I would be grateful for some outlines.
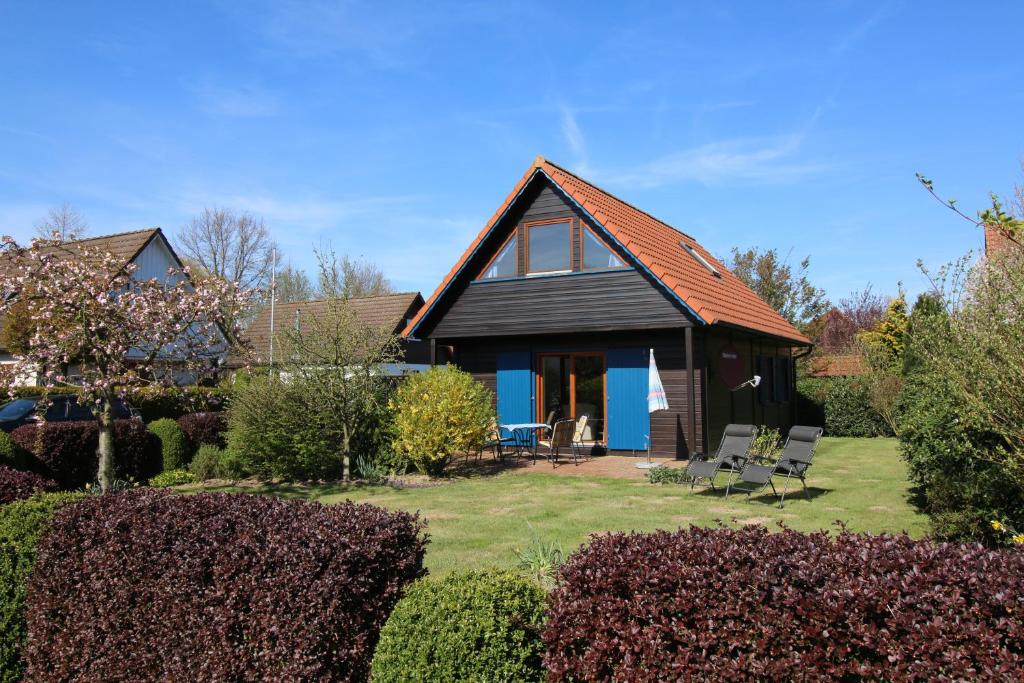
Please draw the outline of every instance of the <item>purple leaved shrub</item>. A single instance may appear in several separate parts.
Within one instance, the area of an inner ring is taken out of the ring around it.
[[[751,526],[740,530],[693,528],[676,532],[594,535],[589,546],[571,556],[558,573],[557,585],[549,599],[545,663],[552,681],[598,681],[728,680],[732,681],[935,680],[1024,680],[1024,553],[1011,550],[993,551],[976,544],[956,545],[913,540],[907,536],[781,532]]]
[[[222,448],[226,446],[225,433],[227,429],[226,414],[222,412],[196,412],[181,416],[177,421],[188,441],[190,448],[193,453],[202,445],[209,444]]]
[[[23,651],[28,680],[108,680],[113,672],[127,681],[366,680],[379,632],[406,585],[422,575],[426,540],[417,516],[349,502],[331,506],[243,494],[205,494],[182,496],[155,489],[136,489],[89,498],[56,514],[40,544],[27,591],[28,642]]]
[[[34,473],[17,470],[4,466],[0,466],[0,505],[28,498],[38,492],[52,492],[57,490],[57,484],[53,481]]]

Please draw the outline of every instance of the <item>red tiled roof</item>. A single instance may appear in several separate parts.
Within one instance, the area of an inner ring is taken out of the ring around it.
[[[255,361],[261,363],[266,361],[266,352],[269,348],[271,337],[293,328],[297,321],[325,315],[331,310],[329,300],[312,300],[276,304],[273,331],[270,325],[270,307],[263,307],[243,335],[252,349]],[[404,328],[408,317],[419,310],[423,300],[418,292],[405,292],[348,299],[348,303],[357,319],[367,325],[384,327],[397,334]]]
[[[803,345],[812,343],[692,238],[542,157],[538,157],[406,329],[408,335],[426,314],[506,210],[536,173],[543,173],[611,235],[647,269],[705,322],[732,325],[782,338]],[[719,271],[718,276],[710,272],[682,247],[684,242]]]

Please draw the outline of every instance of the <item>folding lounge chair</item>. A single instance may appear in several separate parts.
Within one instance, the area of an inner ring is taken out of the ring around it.
[[[539,445],[548,449],[548,456],[552,463],[553,468],[557,463],[559,455],[563,450],[568,450],[571,454],[574,464],[578,464],[578,452],[573,443],[573,437],[576,427],[576,422],[570,418],[559,420],[553,425],[550,439],[539,441]]]
[[[721,469],[740,470],[748,459],[748,452],[757,434],[757,428],[752,425],[731,424],[726,426],[717,452],[714,458],[709,460],[691,460],[684,473],[691,477],[690,488],[691,493],[698,480],[706,479],[712,490],[717,490],[714,484],[714,478]]]
[[[738,481],[751,486],[738,489],[746,493],[748,500],[755,494],[770,486],[774,495],[779,495],[771,479],[776,476],[783,476],[785,480],[778,507],[782,509],[790,480],[796,478],[800,480],[807,498],[809,499],[809,493],[806,486],[805,476],[823,432],[821,427],[794,426],[790,430],[784,448],[775,464],[763,465],[749,462],[743,467],[738,476]],[[727,497],[734,484],[731,478],[726,490]]]

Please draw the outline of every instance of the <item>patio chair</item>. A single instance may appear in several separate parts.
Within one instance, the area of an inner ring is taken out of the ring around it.
[[[496,422],[492,420],[489,430],[489,436],[487,441],[482,444],[477,454],[478,461],[483,451],[492,449],[496,460],[502,460],[504,457],[504,448],[509,447],[515,449],[518,445],[514,436],[505,437],[501,436],[501,429]]]
[[[559,420],[554,423],[550,439],[540,440],[538,444],[548,450],[548,457],[553,467],[557,464],[560,453],[564,450],[568,450],[575,464],[578,464],[578,452],[574,445],[573,438],[576,426],[576,422],[570,418]]]
[[[584,442],[588,424],[589,418],[585,413],[576,420],[571,445],[574,451],[583,455],[584,459],[589,459],[590,451],[588,445]]]
[[[779,495],[779,509],[783,507],[790,480],[794,478],[799,479],[803,487],[806,499],[810,499],[806,484],[805,475],[812,462],[813,457],[823,432],[822,427],[795,426],[790,429],[783,449],[775,463],[766,465],[748,462],[739,473],[737,482],[750,485],[738,489],[747,494],[748,501],[755,494],[770,486],[774,495]],[[777,491],[772,481],[774,476],[784,476],[785,482],[781,496]],[[732,476],[726,488],[727,497],[733,486]]]
[[[716,456],[709,460],[691,460],[686,467],[685,474],[691,478],[690,485],[691,494],[697,482],[702,479],[706,479],[712,490],[717,490],[714,483],[714,478],[722,469],[741,470],[748,458],[748,453],[757,434],[757,428],[753,425],[730,424],[726,426]]]

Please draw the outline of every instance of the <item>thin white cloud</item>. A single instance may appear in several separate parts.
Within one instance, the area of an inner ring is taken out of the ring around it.
[[[571,108],[565,105],[561,105],[561,130],[564,141],[575,159],[577,168],[583,173],[588,165],[586,139]]]
[[[800,160],[798,154],[804,138],[800,133],[764,138],[745,138],[713,142],[671,153],[625,171],[597,173],[604,182],[631,187],[654,188],[688,182],[696,182],[706,185],[719,185],[734,182],[746,182],[760,184],[791,183],[825,170],[829,167],[824,162]]]
[[[256,85],[245,85],[227,86],[204,83],[190,87],[196,99],[196,105],[200,110],[212,115],[236,118],[262,117],[273,116],[280,111],[280,102],[278,97],[264,88]]]
[[[865,38],[880,22],[896,10],[903,3],[895,2],[882,4],[866,18],[856,24],[838,37],[831,47],[833,54],[840,55],[844,54]]]

